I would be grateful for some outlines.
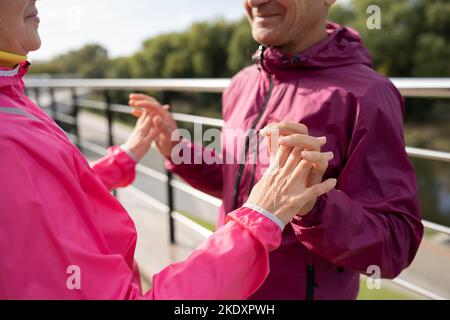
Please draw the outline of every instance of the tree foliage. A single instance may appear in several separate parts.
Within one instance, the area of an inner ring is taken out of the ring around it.
[[[228,22],[221,20],[193,24],[186,32],[169,33],[156,36],[145,41],[141,49],[132,56],[115,59],[110,59],[106,50],[98,45],[88,45],[78,50],[71,51],[45,63],[39,63],[31,69],[35,73],[66,74],[87,78],[113,77],[118,78],[205,78],[228,77],[252,63],[251,57],[257,46],[252,37],[250,27],[246,18],[239,21]],[[335,5],[330,12],[330,20],[352,27],[359,31],[366,45],[372,53],[376,69],[386,75],[394,77],[444,77],[450,75],[450,2],[445,0],[354,0],[348,5]],[[371,5],[378,5],[381,10],[381,29],[370,30],[367,26],[368,13],[367,8]]]

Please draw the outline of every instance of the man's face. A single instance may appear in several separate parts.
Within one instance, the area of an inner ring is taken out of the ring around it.
[[[256,41],[262,44],[279,47],[285,46],[297,41],[303,35],[310,30],[312,31],[319,25],[325,23],[328,7],[336,0],[245,0],[244,4],[252,29],[253,36]]]

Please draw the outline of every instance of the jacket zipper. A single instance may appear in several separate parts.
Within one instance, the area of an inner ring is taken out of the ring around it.
[[[238,202],[240,185],[245,167],[246,161],[248,155],[250,142],[250,137],[247,133],[245,141],[243,155],[243,160],[239,168],[237,177],[234,188],[233,197],[233,210],[236,210],[238,207]],[[306,300],[314,300],[315,282],[315,264],[312,257],[312,259],[308,259],[306,271],[306,290],[305,294]],[[263,116],[267,108],[269,102],[272,95],[274,84],[272,74],[268,72],[270,84],[268,93],[265,100],[261,111],[259,115],[252,125],[251,129],[255,130]],[[256,163],[252,169],[251,183],[249,192],[251,192],[254,183],[256,171]],[[263,62],[265,46],[261,46],[260,49],[260,63],[262,68],[264,68],[264,60]]]
[[[249,151],[250,140],[250,136],[251,135],[247,134],[245,140],[243,155],[243,160],[240,165],[238,172],[237,178],[235,184],[233,195],[233,210],[236,210],[238,207],[238,202],[240,185],[245,167],[247,158]],[[269,77],[270,83],[269,90],[264,102],[262,109],[260,113],[252,125],[251,130],[255,130],[263,116],[266,110],[273,91],[274,84],[273,79],[271,74],[269,72]],[[253,170],[252,175],[252,181],[254,181],[255,172]]]
[[[315,283],[315,267],[314,262],[308,262],[307,266],[306,275],[307,273],[306,282],[306,290],[305,299],[308,300],[314,300],[314,293],[316,284]]]

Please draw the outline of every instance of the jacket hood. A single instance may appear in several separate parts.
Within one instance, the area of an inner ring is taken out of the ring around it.
[[[350,28],[342,26],[336,23],[328,22],[327,27],[328,38],[316,45],[299,54],[289,54],[281,52],[279,49],[272,47],[261,47],[255,55],[258,64],[261,66],[261,61],[263,61],[263,69],[268,72],[275,73],[279,70],[286,71],[301,69],[318,68],[330,68],[353,64],[364,64],[372,67],[372,58],[368,50],[364,46],[361,38],[358,32]]]

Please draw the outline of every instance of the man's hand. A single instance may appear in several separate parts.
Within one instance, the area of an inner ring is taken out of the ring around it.
[[[163,156],[170,158],[172,153],[172,149],[180,142],[176,141],[172,141],[172,133],[178,129],[177,125],[169,111],[169,106],[163,106],[155,99],[149,96],[142,94],[131,94],[130,96],[129,105],[134,108],[132,112],[134,116],[138,117],[146,112],[149,114],[152,120],[152,124],[157,133],[155,140],[156,145]]]

